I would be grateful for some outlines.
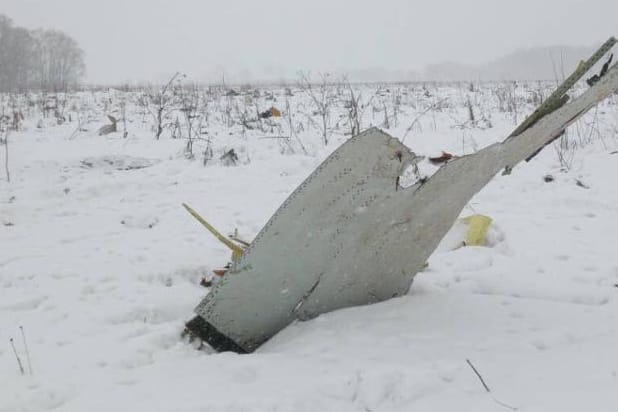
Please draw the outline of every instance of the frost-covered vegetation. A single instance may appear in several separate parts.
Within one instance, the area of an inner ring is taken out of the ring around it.
[[[263,141],[264,146],[276,145],[280,153],[315,154],[323,146],[330,146],[366,128],[376,126],[400,135],[403,139],[427,133],[439,133],[456,130],[461,137],[458,147],[450,145],[449,149],[461,154],[473,152],[482,144],[476,141],[497,124],[501,127],[515,126],[547,97],[555,86],[553,82],[455,83],[357,84],[331,79],[326,75],[314,78],[303,75],[297,83],[272,87],[244,85],[235,87],[198,85],[177,74],[166,85],[156,86],[93,89],[72,93],[16,93],[0,95],[0,112],[4,130],[22,130],[25,126],[42,131],[54,126],[71,127],[71,139],[97,132],[123,138],[145,138],[150,134],[154,140],[171,139],[178,142],[186,158],[209,164],[231,149],[242,154],[240,162],[250,162],[250,154],[245,153],[247,142]],[[603,103],[599,109],[562,138],[556,147],[566,168],[576,148],[596,140],[604,141],[607,137],[600,132],[605,125],[612,134],[612,111],[616,103],[615,97]],[[609,110],[609,116],[599,116]]]

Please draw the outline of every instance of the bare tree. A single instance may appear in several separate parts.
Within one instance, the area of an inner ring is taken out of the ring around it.
[[[159,140],[163,131],[167,125],[164,123],[168,115],[171,111],[175,102],[176,97],[173,91],[173,83],[182,75],[177,71],[162,88],[155,91],[151,89],[144,94],[140,99],[140,104],[147,109],[153,118],[154,122],[155,138]]]
[[[14,26],[12,20],[0,14],[0,90],[21,92],[33,88],[51,91],[65,91],[80,81],[85,72],[85,66],[82,51],[75,40],[61,31],[53,30],[42,30],[30,31],[24,28]]]
[[[33,39],[29,31],[23,28],[13,26],[12,21],[5,16],[0,15],[0,90],[18,92],[26,90],[30,85],[33,68],[33,54],[32,52],[34,45]]]
[[[301,72],[298,87],[309,97],[313,104],[315,109],[314,113],[320,117],[321,122],[320,126],[324,145],[328,145],[328,133],[330,125],[331,106],[332,106],[334,98],[333,89],[333,84],[330,80],[330,76],[328,73],[324,74],[319,74],[319,82],[314,84],[313,84],[309,75]]]
[[[295,137],[301,149],[306,156],[309,153],[299,137],[297,132],[294,126],[292,109],[287,95],[286,94],[285,102],[286,104],[285,117],[287,121],[290,133],[288,140],[290,143],[293,137]]]
[[[41,89],[56,92],[61,91],[65,91],[79,82],[85,73],[85,64],[83,59],[84,53],[79,47],[76,41],[66,34],[57,30],[36,30],[33,34],[35,41],[35,59],[38,70],[36,78]]]
[[[378,86],[367,101],[363,101],[363,94],[359,91],[356,93],[353,86],[345,77],[343,82],[348,92],[348,99],[344,105],[348,112],[348,121],[350,128],[350,132],[353,137],[361,131],[363,115],[366,108],[372,106],[373,100],[382,92],[382,86]],[[385,118],[388,119],[386,112],[386,107],[384,104],[385,112]]]
[[[180,87],[179,90],[180,110],[183,114],[185,122],[187,143],[185,149],[185,156],[190,159],[194,159],[193,148],[194,140],[200,137],[197,135],[200,133],[201,127],[204,120],[203,111],[199,109],[202,101],[197,84],[191,84],[184,87]],[[202,104],[207,105],[206,100]]]

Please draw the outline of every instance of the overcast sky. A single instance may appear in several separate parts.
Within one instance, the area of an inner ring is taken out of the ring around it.
[[[198,80],[213,81],[223,74],[235,81],[263,78],[293,77],[300,70],[345,72],[358,69],[417,70],[428,64],[450,60],[465,63],[482,63],[521,48],[555,45],[591,46],[599,44],[612,35],[618,35],[618,0],[430,0],[426,1],[400,0],[222,0],[218,1],[202,0],[0,0],[0,12],[12,18],[15,24],[29,28],[56,28],[66,32],[77,40],[86,53],[87,81],[95,82],[154,81],[179,70]]]

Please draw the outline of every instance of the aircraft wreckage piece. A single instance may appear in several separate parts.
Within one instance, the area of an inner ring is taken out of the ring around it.
[[[471,198],[480,190],[505,166],[512,166],[531,156],[597,103],[618,89],[618,68],[615,64],[596,84],[576,99],[541,118],[520,134],[471,154],[446,163],[430,178],[405,189],[399,186],[399,175],[419,158],[398,140],[375,128],[353,137],[336,150],[295,190],[271,218],[239,260],[233,263],[229,271],[195,309],[197,316],[187,323],[187,329],[219,351],[251,352],[294,320],[304,320],[335,309],[381,301],[406,294],[413,280]]]

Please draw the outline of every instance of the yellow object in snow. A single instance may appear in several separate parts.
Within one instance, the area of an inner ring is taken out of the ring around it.
[[[462,219],[462,221],[468,225],[465,241],[465,246],[484,246],[486,243],[486,238],[489,227],[491,224],[492,220],[490,217],[482,215],[473,215]]]
[[[194,210],[186,204],[182,203],[183,207],[222,243],[232,250],[232,261],[236,262],[243,256],[244,250],[239,246],[223,235],[215,228],[210,224]]]

